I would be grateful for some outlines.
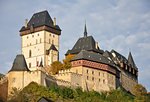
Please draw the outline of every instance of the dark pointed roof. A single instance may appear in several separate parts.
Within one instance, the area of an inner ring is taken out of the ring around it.
[[[66,54],[66,55],[71,54],[76,54],[80,52],[82,50],[93,51],[94,52],[101,53],[101,55],[104,51],[99,49],[99,48],[100,47],[96,48],[96,43],[93,37],[92,36],[88,36],[86,37],[82,37],[78,39],[78,40],[72,49],[73,50],[68,50]]]
[[[46,49],[46,54],[49,55],[49,51],[51,50],[58,51],[54,44],[53,43],[47,51]]]
[[[43,25],[52,26],[53,26],[53,21],[50,16],[47,10],[40,12],[34,14],[28,23],[29,24],[26,26],[30,26],[34,25],[34,27]]]
[[[86,25],[85,23],[84,33],[84,37],[87,37],[87,32]]]
[[[50,50],[58,51],[54,44],[52,44],[49,49]]]
[[[128,61],[127,60],[125,57],[116,51],[115,50],[111,50],[112,55],[114,53],[115,54],[117,59],[121,62],[123,62],[127,64]]]
[[[131,65],[132,68],[137,68],[135,63],[134,62],[131,52],[129,52],[128,60],[128,64]]]
[[[47,97],[42,97],[36,102],[55,102],[51,100],[46,98]]]
[[[26,61],[23,54],[19,54],[21,55],[17,55],[13,63],[13,65],[10,71],[8,72],[13,71],[30,71],[27,66]]]
[[[53,21],[50,16],[47,10],[44,11],[43,11],[33,14],[33,15],[29,21],[27,25],[27,28],[26,28],[23,26],[20,31],[20,32],[30,28],[31,26],[36,27],[43,26],[43,25],[54,28],[61,31],[61,30],[58,25],[54,25]]]
[[[98,53],[91,52],[83,50],[73,58],[72,61],[79,60],[84,60],[82,59],[96,62],[110,65],[114,67],[116,65],[113,63],[114,62],[110,60],[106,57]]]
[[[103,54],[103,56],[108,57],[111,59],[113,58],[112,54],[108,51],[106,50]]]

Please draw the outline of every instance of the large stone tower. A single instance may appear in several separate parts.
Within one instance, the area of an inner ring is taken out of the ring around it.
[[[59,37],[61,34],[61,30],[57,24],[56,26],[56,18],[54,18],[54,22],[51,18],[48,12],[49,11],[43,11],[41,12],[35,13],[29,21],[29,23],[27,19],[25,22],[25,25],[21,28],[20,33],[22,44],[22,53],[25,57],[27,64],[27,65],[30,70],[34,70],[39,66],[45,66],[49,65],[54,61],[60,60],[59,59]]]

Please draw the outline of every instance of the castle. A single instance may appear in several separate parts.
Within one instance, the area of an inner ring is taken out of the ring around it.
[[[61,29],[56,23],[56,18],[52,19],[47,11],[43,11],[41,12],[35,13],[29,21],[29,23],[26,19],[25,24],[20,30],[21,42],[21,50],[22,54],[17,55],[10,70],[0,82],[0,84],[7,83],[8,95],[14,87],[21,89],[28,85],[32,81],[36,82],[41,85],[50,86],[52,83],[68,87],[81,87],[82,89],[87,91],[94,90],[99,92],[104,91],[108,91],[122,87],[127,91],[132,92],[132,88],[138,83],[138,69],[133,59],[131,52],[129,52],[128,59],[114,50],[110,51],[106,51],[102,50],[92,36],[88,36],[86,25],[85,25],[83,37],[79,38],[71,50],[68,50],[64,56],[69,56],[69,55],[73,56],[71,63],[72,67],[67,70],[61,70],[58,74],[51,76],[47,74],[44,68],[51,65],[55,61],[59,61],[59,38],[61,34]]]

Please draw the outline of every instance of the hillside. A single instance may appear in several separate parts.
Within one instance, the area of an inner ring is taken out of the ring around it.
[[[32,82],[22,90],[17,90],[19,89],[14,88],[12,94],[9,98],[10,98],[9,102],[36,102],[42,97],[46,97],[48,99],[53,101],[54,102],[140,102],[148,102],[148,101],[150,98],[145,94],[143,94],[139,96],[134,96],[126,92],[121,89],[113,90],[110,92],[105,92],[99,93],[94,91],[84,92],[80,89],[82,88],[73,89],[60,86],[52,86],[49,88],[42,86],[41,86],[34,82]]]

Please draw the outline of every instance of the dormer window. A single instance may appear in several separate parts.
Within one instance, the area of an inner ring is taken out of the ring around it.
[[[34,26],[33,28],[34,24],[32,24],[30,28],[30,31],[31,33],[34,32]]]

